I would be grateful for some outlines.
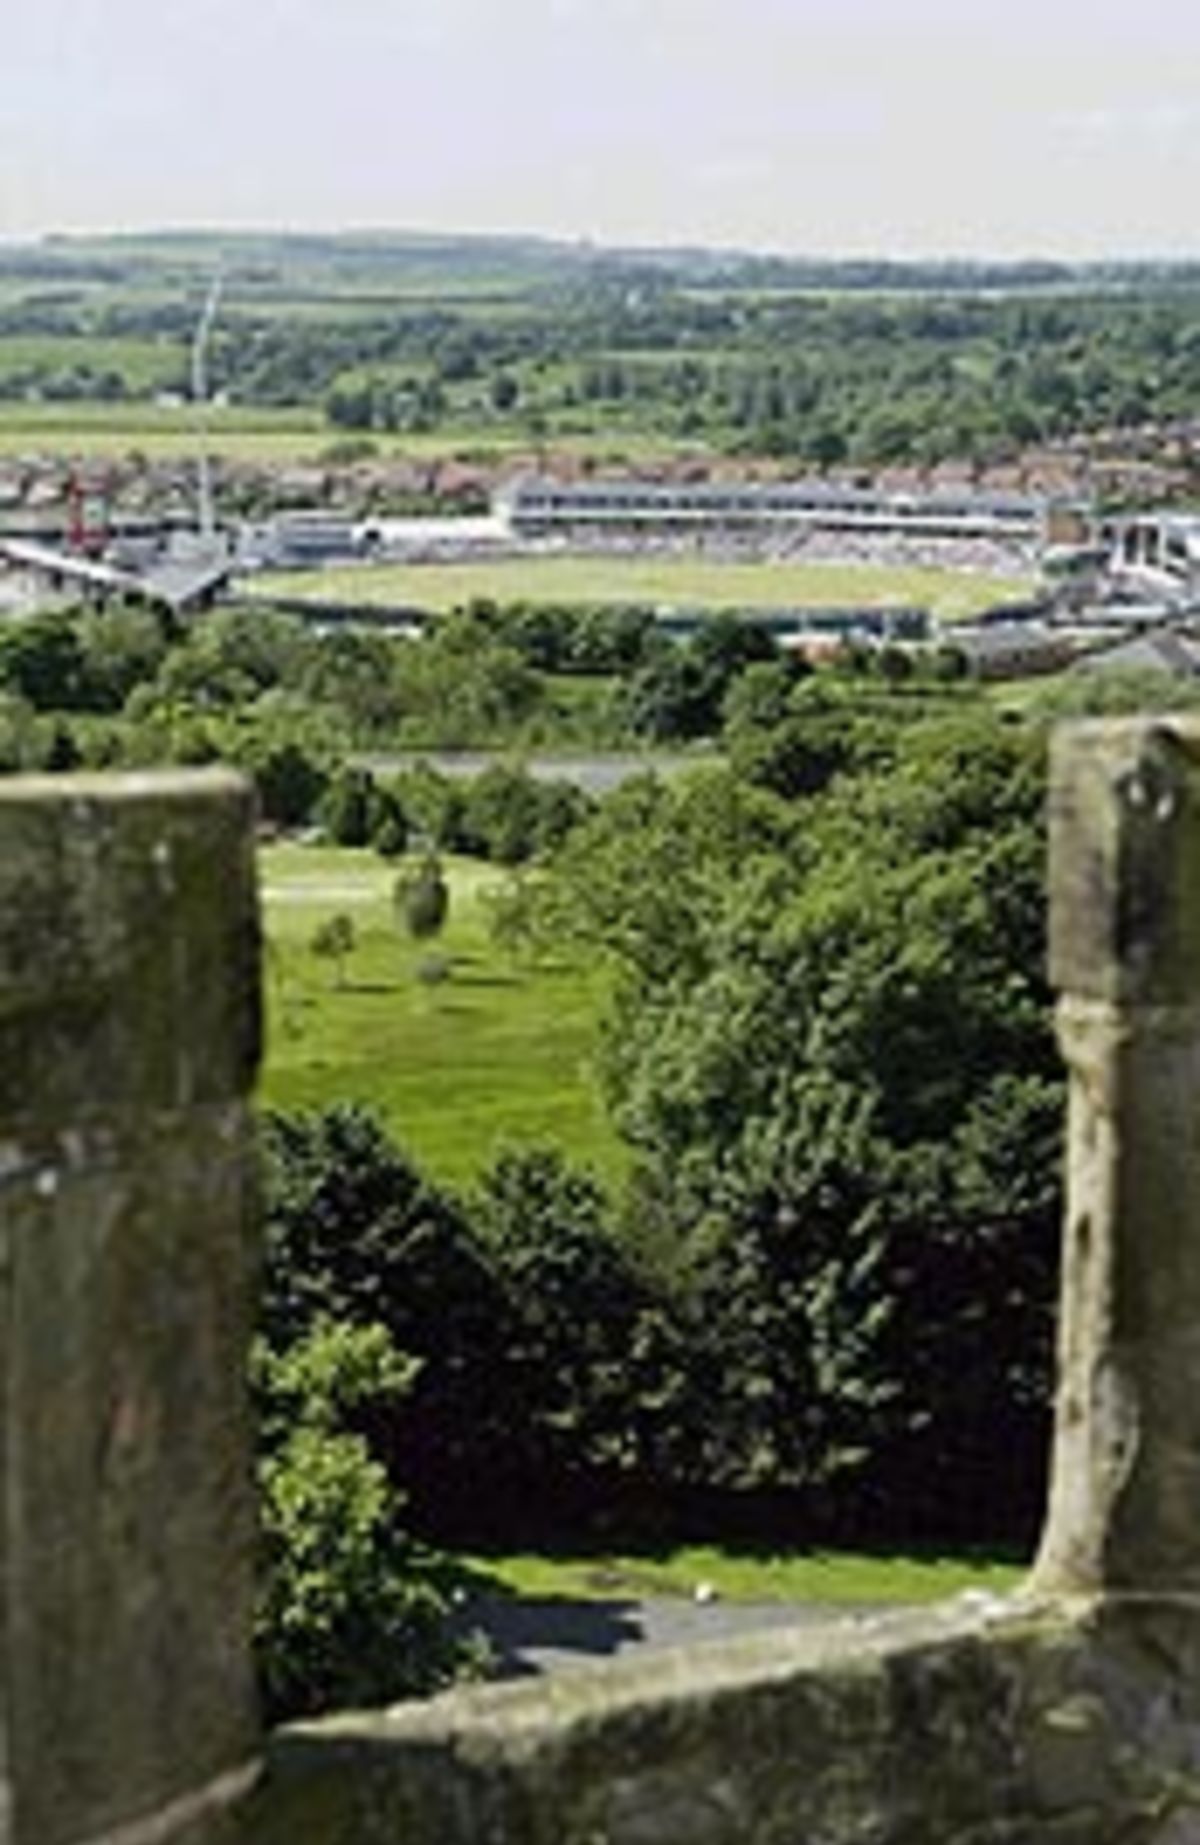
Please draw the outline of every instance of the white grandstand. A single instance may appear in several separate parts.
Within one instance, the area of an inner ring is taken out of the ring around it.
[[[785,482],[666,483],[626,479],[568,483],[527,477],[510,483],[497,492],[493,510],[516,538],[644,536],[750,532],[767,536],[823,532],[936,539],[983,539],[1025,546],[1038,546],[1045,540],[1051,503],[1032,495],[936,490],[925,493],[902,493],[808,479]]]
[[[1174,510],[1118,515],[1106,521],[1102,529],[1103,541],[1111,548],[1110,567],[1141,577],[1164,590],[1196,596],[1200,594],[1200,515]]]

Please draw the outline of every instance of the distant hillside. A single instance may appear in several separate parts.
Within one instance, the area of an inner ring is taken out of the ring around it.
[[[219,264],[238,282],[283,292],[320,285],[336,293],[378,286],[397,291],[546,288],[585,280],[630,279],[679,287],[753,290],[908,291],[939,292],[1193,285],[1200,281],[1200,262],[1075,263],[1048,261],[834,259],[688,247],[624,248],[526,235],[460,234],[380,230],[329,234],[275,231],[167,230],[98,236],[50,236],[36,243],[0,249],[0,276],[137,284]]]
[[[842,260],[688,248],[627,249],[530,236],[477,236],[377,230],[335,234],[213,229],[60,237],[0,247],[0,431],[21,448],[44,435],[50,415],[68,443],[83,409],[132,435],[160,433],[154,420],[190,395],[192,341],[215,274],[224,281],[208,355],[208,383],[226,412],[266,418],[300,414],[338,440],[424,445],[465,458],[563,449],[602,462],[670,453],[779,463],[797,470],[895,467],[1017,470],[1076,437],[1158,472],[1107,481],[1109,491],[1193,498],[1200,487],[1200,264]]]

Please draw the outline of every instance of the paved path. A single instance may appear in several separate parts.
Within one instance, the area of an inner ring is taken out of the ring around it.
[[[511,1678],[600,1664],[638,1649],[690,1645],[748,1633],[819,1624],[868,1612],[844,1606],[786,1602],[701,1602],[678,1598],[585,1600],[481,1595],[465,1604],[458,1619],[463,1632],[479,1632],[487,1641],[495,1662],[490,1677]]]

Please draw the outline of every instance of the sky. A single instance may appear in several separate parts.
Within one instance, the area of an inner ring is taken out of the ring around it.
[[[174,226],[535,232],[612,244],[695,244],[796,253],[913,256],[1200,256],[1200,4],[1195,0],[423,0],[11,0],[0,36],[0,236]]]

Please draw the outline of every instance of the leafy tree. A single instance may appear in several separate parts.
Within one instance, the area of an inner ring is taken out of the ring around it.
[[[467,841],[472,850],[501,864],[514,865],[529,859],[535,847],[539,814],[538,788],[526,771],[499,763],[491,766],[473,779],[467,792],[464,810],[464,823]]]
[[[90,700],[85,654],[71,615],[52,613],[24,618],[7,625],[0,639],[0,685],[38,710],[75,710],[87,708]]]
[[[375,424],[375,393],[367,382],[346,386],[336,386],[327,393],[324,403],[324,411],[329,422],[338,428],[352,430],[370,430]]]
[[[0,690],[0,774],[35,767],[40,747],[40,721],[30,702],[14,694]]]
[[[78,768],[82,761],[80,748],[70,727],[60,720],[52,725],[42,760],[42,765],[48,772],[55,773],[67,772]]]
[[[627,687],[626,708],[629,725],[637,733],[659,743],[687,740],[709,734],[717,716],[710,699],[711,685],[693,654],[683,647],[659,652],[633,675]]]
[[[896,645],[890,644],[881,648],[876,656],[875,664],[877,673],[885,682],[894,687],[904,683],[912,677],[914,669],[911,655]]]
[[[185,702],[200,708],[234,708],[248,704],[259,695],[276,687],[294,689],[302,685],[314,643],[300,619],[270,612],[236,607],[217,610],[189,629],[182,643],[170,650],[159,669],[155,687],[166,702]]]
[[[630,723],[634,729],[660,741],[693,738],[712,734],[719,728],[723,704],[737,678],[751,666],[778,660],[778,647],[768,630],[753,622],[724,612],[706,619],[692,639],[681,646],[667,644],[651,655],[630,679],[627,696]]]
[[[346,847],[361,847],[370,843],[372,828],[372,805],[375,788],[374,779],[366,769],[343,766],[334,775],[325,789],[316,811],[318,820],[334,843]]]
[[[603,808],[559,856],[555,915],[613,955],[620,971],[605,1060],[613,1107],[638,1156],[630,1218],[673,1265],[710,1376],[723,1379],[704,1465],[712,1482],[834,1488],[838,1504],[884,1529],[1028,1527],[1044,1452],[1057,1203],[1056,1123],[1062,1098],[1042,974],[1041,758],[1036,742],[981,714],[968,720],[893,726],[821,793],[797,801],[790,835],[784,805],[722,777],[621,804],[620,824]],[[1002,1401],[1004,1489],[986,1493],[986,1402]],[[956,1385],[989,1306],[992,1343]],[[923,1492],[903,1495],[904,1457],[921,1456]]]
[[[461,784],[422,760],[396,778],[391,788],[403,810],[407,823],[419,842],[448,851],[462,850],[466,842],[464,814],[465,794]]]
[[[753,667],[732,686],[725,700],[725,744],[736,775],[790,799],[816,793],[853,764],[863,739],[863,722],[857,705],[850,705],[827,674],[798,679],[776,666]]]
[[[403,1499],[352,1420],[365,1409],[376,1418],[410,1389],[417,1368],[398,1354],[384,1327],[317,1320],[294,1344],[277,1351],[260,1338],[254,1355],[253,1378],[260,1409],[261,1450],[259,1473],[263,1562],[255,1636],[260,1678],[269,1717],[279,1720],[352,1705],[377,1705],[434,1688],[452,1675],[456,1659],[448,1628],[450,1571],[445,1563],[412,1541],[403,1524]]]
[[[399,681],[405,645],[386,636],[348,628],[336,628],[316,640],[306,658],[299,687],[308,699],[338,708],[354,738],[366,743],[391,732],[401,720],[405,708]]]
[[[416,743],[453,749],[513,735],[537,710],[544,696],[543,682],[516,649],[497,641],[481,618],[461,613],[443,618],[423,640],[405,643],[397,657],[396,682],[406,736]]]
[[[340,1107],[310,1116],[270,1116],[265,1125],[268,1213],[266,1300],[262,1330],[273,1351],[302,1351],[333,1322],[371,1332],[384,1325],[393,1345],[419,1361],[407,1387],[389,1396],[369,1393],[350,1424],[409,1496],[412,1528],[475,1546],[487,1539],[530,1542],[601,1519],[615,1506],[668,1495],[697,1397],[666,1293],[613,1235],[607,1201],[593,1180],[544,1149],[502,1155],[465,1207],[426,1183],[364,1112]]]
[[[253,774],[263,817],[284,826],[295,826],[309,821],[326,785],[326,777],[320,765],[299,741],[283,738],[277,741],[268,738],[246,738],[245,747],[247,765]]]
[[[409,826],[401,801],[395,790],[374,785],[369,792],[367,814],[370,844],[379,855],[386,859],[398,858],[406,851],[409,841]]]
[[[730,685],[723,701],[722,715],[726,735],[742,731],[758,731],[771,728],[785,720],[789,713],[791,692],[796,680],[809,669],[784,660],[752,662]]]
[[[503,414],[515,409],[520,397],[520,386],[516,377],[510,372],[497,372],[491,379],[489,385],[489,394],[492,406],[498,412]]]
[[[512,1418],[504,1387],[504,1354],[508,1333],[507,1305],[493,1265],[455,1201],[425,1181],[365,1110],[339,1105],[312,1115],[268,1116],[262,1130],[267,1205],[263,1333],[275,1349],[292,1345],[322,1320],[385,1326],[396,1348],[420,1362],[411,1387],[384,1417],[367,1416],[362,1425],[374,1452],[409,1495],[414,1529],[452,1533],[479,1541],[493,1495],[499,1516],[524,1473],[521,1426]]]
[[[393,905],[398,924],[415,940],[426,940],[440,933],[446,921],[450,898],[449,887],[438,856],[431,852],[422,856],[415,865],[399,874],[393,888]]]
[[[543,1449],[539,1462],[548,1490],[563,1493],[573,1481],[579,1512],[601,1482],[610,1491],[618,1478],[653,1474],[670,1448],[672,1419],[684,1399],[682,1356],[673,1342],[668,1303],[612,1232],[609,1201],[591,1176],[571,1168],[556,1150],[538,1148],[504,1153],[486,1173],[473,1200],[473,1221],[489,1248],[508,1301],[512,1329],[506,1354],[506,1379],[513,1401]]]
[[[170,625],[159,613],[142,607],[114,605],[99,612],[86,612],[78,619],[77,632],[82,652],[82,669],[88,689],[88,704],[94,710],[119,711],[135,687],[152,680],[161,669],[175,638]]]
[[[331,960],[336,967],[336,984],[340,991],[345,985],[345,964],[356,943],[356,933],[353,920],[347,913],[336,913],[319,923],[313,933],[310,944],[311,953],[320,958]]]

